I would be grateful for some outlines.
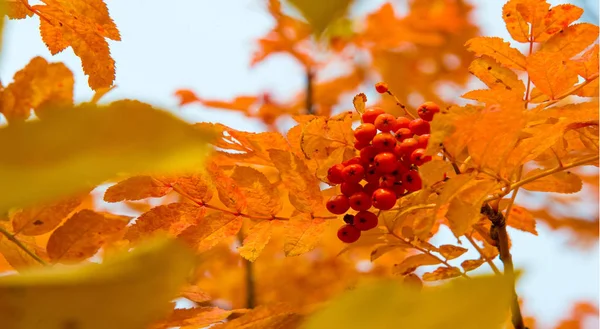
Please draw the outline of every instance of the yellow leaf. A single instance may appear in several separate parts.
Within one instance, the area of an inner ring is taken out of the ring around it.
[[[212,199],[213,195],[213,187],[211,181],[207,178],[205,173],[192,173],[179,176],[173,184],[177,186],[179,191],[182,191],[187,196],[196,201],[204,203],[208,202]]]
[[[141,215],[129,229],[125,235],[125,239],[135,242],[157,232],[166,233],[176,236],[189,227],[198,223],[204,215],[206,209],[193,204],[181,203],[173,203],[165,205],[161,205],[153,208],[147,212]]]
[[[232,214],[216,211],[206,216],[200,220],[198,224],[189,227],[181,233],[178,237],[199,252],[205,251],[213,247],[222,240],[235,236],[241,228],[242,224],[242,217],[236,216]]]
[[[418,255],[413,255],[406,258],[399,264],[395,264],[393,268],[393,273],[396,275],[405,275],[411,273],[415,271],[417,267],[428,265],[435,265],[441,263],[441,261],[435,257],[431,255],[427,254],[416,254]]]
[[[516,73],[510,69],[503,67],[490,57],[484,56],[485,57],[478,58],[474,60],[469,67],[469,71],[476,76],[490,88],[493,89],[505,89],[510,91],[522,98],[525,91],[525,85],[518,77]],[[525,59],[523,59],[523,64],[525,64]]]
[[[301,214],[290,219],[286,226],[286,233],[284,245],[284,249],[286,256],[297,256],[313,250],[319,242],[327,227],[328,223],[326,220],[320,219],[312,219],[310,215],[305,214]]]
[[[3,5],[6,6],[6,14],[9,18],[10,19],[25,19],[25,18],[33,16],[33,12],[26,7],[22,1],[19,1],[16,0],[12,1],[8,1]]]
[[[168,312],[169,301],[176,296],[193,265],[194,259],[191,252],[176,242],[162,239],[143,245],[131,252],[125,252],[107,260],[102,264],[89,264],[77,267],[61,268],[47,268],[18,275],[0,277],[0,316],[3,320],[2,327],[9,329],[53,328],[103,329],[107,328],[120,329],[146,328],[151,322],[159,319]]]
[[[447,328],[478,329],[482,328],[493,329],[503,328],[510,304],[510,290],[506,279],[501,276],[485,276],[469,280],[455,281],[440,287],[424,291],[420,291],[409,285],[403,285],[394,281],[382,281],[363,286],[347,293],[334,300],[324,309],[311,316],[301,329],[343,328],[348,329],[364,329],[413,328],[426,329]]]
[[[537,235],[538,235],[536,228],[536,222],[534,216],[526,209],[517,205],[513,205],[511,209],[510,213],[507,217],[506,222],[507,225],[514,228]]]
[[[248,214],[267,215],[276,215],[282,208],[282,203],[279,191],[276,186],[270,183],[266,176],[261,172],[253,168],[244,166],[236,166],[231,177],[238,185],[245,196],[247,201]]]
[[[440,267],[435,270],[431,272],[424,273],[422,277],[423,281],[435,281],[448,279],[457,277],[461,275],[461,272],[459,268],[455,267]]]
[[[568,27],[561,32],[554,35],[546,42],[542,46],[539,50],[539,52],[543,52],[552,53],[552,56],[556,56],[569,59],[585,50],[590,45],[598,38],[599,31],[598,26],[588,23],[580,23]]]
[[[86,209],[78,212],[71,217],[61,226],[52,233],[48,241],[46,249],[49,257],[53,262],[67,263],[79,262],[96,254],[99,249],[103,246],[106,240],[119,234],[123,231],[131,218],[124,216],[107,216],[95,212],[91,210]]]
[[[476,37],[469,40],[466,44],[467,49],[473,52],[478,56],[486,55],[494,59],[501,64],[509,68],[521,70],[525,70],[526,66],[526,57],[518,50],[510,46],[510,44],[499,37]]]
[[[210,325],[211,324],[225,320],[234,311],[221,309],[217,307],[194,307],[196,308],[182,309],[184,308],[173,309],[172,313],[164,320],[159,323],[152,326],[152,329],[164,329],[176,327],[189,328],[185,326],[193,326],[193,328],[202,328]]]
[[[261,305],[249,311],[241,316],[226,323],[211,327],[211,329],[288,329],[297,328],[303,319],[303,312],[299,311],[296,307],[284,304],[273,304],[269,305]]]
[[[151,197],[162,197],[171,191],[171,187],[166,185],[150,176],[134,176],[120,182],[108,188],[104,195],[104,201],[109,202],[117,202],[127,200],[133,201],[134,200],[139,200]]]
[[[367,99],[366,95],[364,93],[360,93],[353,97],[353,105],[355,109],[358,113],[362,115],[365,111],[365,106],[366,108],[365,102],[366,104]]]
[[[443,180],[445,173],[448,177],[455,172],[451,164],[447,161],[439,160],[435,159],[428,162],[419,167],[419,174],[425,187],[430,187],[435,184]]]
[[[227,207],[231,209],[235,209],[236,211],[241,212],[247,208],[247,200],[238,183],[224,172],[215,161],[210,161],[207,166],[207,171],[218,193],[219,200]]]
[[[248,234],[244,239],[241,247],[238,248],[238,252],[239,252],[241,256],[250,261],[254,262],[258,257],[268,243],[271,237],[272,226],[270,220],[263,220],[255,225],[249,230]]]
[[[41,267],[41,264],[13,242],[8,239],[4,234],[0,234],[0,253],[5,259],[15,270],[20,271],[24,270],[28,271],[35,267]],[[33,251],[36,255],[41,256],[38,252],[42,249],[36,246],[34,237],[21,236],[17,237],[20,241],[31,249],[33,245],[37,249]],[[43,259],[47,257],[40,257]],[[2,226],[1,222],[0,226]]]
[[[463,254],[468,251],[467,249],[457,246],[451,245],[445,244],[447,245],[441,245],[439,248],[439,252],[448,260],[454,259],[461,256]]]
[[[471,260],[466,260],[461,263],[461,266],[464,270],[466,272],[474,270],[481,266],[484,262],[485,264],[485,260],[481,259]]]
[[[290,4],[297,8],[310,25],[317,36],[321,35],[330,24],[337,19],[342,17],[346,12],[353,1],[354,0],[331,0],[326,2],[314,0],[288,0]]]
[[[40,235],[51,231],[55,228],[72,212],[82,203],[84,197],[73,197],[51,204],[41,205],[20,210],[15,213],[11,216],[13,227],[14,234],[20,234],[30,236]]]
[[[313,119],[303,126],[301,138],[301,148],[307,159],[322,159],[326,158],[333,152],[341,148],[348,147],[352,148],[355,141],[352,128],[353,115],[346,115],[343,113],[341,117],[328,118],[320,116]]]
[[[156,110],[150,106],[136,101],[117,101],[105,107],[88,105],[65,111],[60,111],[45,120],[27,122],[19,125],[11,125],[0,129],[0,151],[3,156],[0,162],[0,178],[3,188],[0,194],[0,213],[12,207],[22,207],[71,195],[88,189],[123,172],[129,173],[171,171],[186,169],[200,165],[208,152],[207,141],[210,136],[165,112]]]
[[[582,180],[576,175],[567,170],[543,177],[527,184],[523,185],[523,188],[530,191],[548,192],[565,193],[574,193],[580,191],[582,187]],[[538,168],[527,173],[523,178],[524,179],[540,174],[544,170]]]

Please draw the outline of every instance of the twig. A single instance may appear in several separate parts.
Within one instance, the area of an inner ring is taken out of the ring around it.
[[[246,296],[246,308],[251,309],[255,307],[256,303],[255,299],[256,294],[255,285],[254,272],[253,263],[245,258],[242,258],[244,263],[245,271]],[[241,229],[238,233],[238,239],[240,246],[243,242],[243,234]]]
[[[469,235],[464,234],[466,235],[464,235],[467,239],[479,253],[483,259],[487,262],[492,269],[495,274],[500,275],[501,273],[498,268],[493,262],[492,260],[487,257],[483,251],[476,243],[470,235]]]
[[[313,88],[314,78],[314,74],[309,66],[306,69],[306,104],[307,114],[314,114],[314,106],[313,102],[314,92]]]
[[[44,266],[49,266],[46,262],[33,252],[12,234],[9,232],[4,228],[0,226],[0,233],[2,233],[7,238],[14,243],[26,253],[38,262]]]
[[[387,90],[387,94],[393,97],[396,103],[411,119],[415,119],[416,118],[413,114],[409,112],[406,106],[401,102],[400,101],[395,94],[394,94],[389,90]]]
[[[571,168],[586,164],[596,161],[598,161],[599,157],[598,154],[594,156],[590,157],[579,160],[569,164],[561,165],[552,169],[547,170],[514,183],[510,186],[509,191],[516,189],[524,185],[534,181],[541,178],[557,173]]]

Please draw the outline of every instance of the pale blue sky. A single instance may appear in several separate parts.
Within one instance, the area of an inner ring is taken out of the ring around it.
[[[169,0],[107,0],[109,9],[121,32],[123,42],[111,42],[111,51],[117,63],[116,89],[106,99],[135,98],[176,111],[189,120],[221,122],[238,129],[256,131],[263,129],[261,124],[235,113],[210,110],[197,106],[190,106],[180,111],[173,93],[177,88],[190,88],[207,97],[225,99],[241,94],[253,94],[268,90],[284,100],[303,88],[304,72],[290,57],[277,56],[251,70],[249,64],[255,40],[268,31],[273,23],[261,0],[223,0],[215,1]],[[540,328],[546,328],[567,313],[572,302],[584,299],[598,303],[599,287],[599,261],[598,244],[587,250],[576,249],[566,243],[573,237],[566,233],[552,232],[542,223],[538,227],[539,237],[512,230],[514,263],[525,273],[518,286],[518,292],[526,298],[525,313],[535,315],[539,320]],[[87,101],[93,93],[88,87],[78,59],[70,48],[53,58],[42,42],[38,30],[39,22],[37,18],[11,22],[7,25],[0,64],[0,78],[5,85],[11,80],[14,73],[26,65],[32,57],[40,55],[52,61],[63,61],[74,72],[76,81],[75,96],[77,101]],[[501,8],[504,1],[495,0],[473,1],[477,8],[473,16],[481,26],[483,35],[509,37],[501,19]],[[362,2],[357,11],[377,8],[383,1],[371,0]],[[582,214],[591,217],[599,212],[596,204],[591,207],[583,207]],[[591,329],[599,326],[596,322],[588,324]],[[439,237],[451,238],[447,231]],[[562,2],[549,1],[554,4]]]

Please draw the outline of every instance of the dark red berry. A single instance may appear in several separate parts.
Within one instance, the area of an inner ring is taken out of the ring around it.
[[[380,114],[375,121],[374,125],[376,129],[382,132],[389,132],[394,127],[396,127],[396,117],[390,114]]]
[[[382,108],[378,107],[374,107],[367,109],[362,115],[362,119],[363,123],[367,123],[374,124],[376,119],[379,115],[384,114],[385,112]]]
[[[409,158],[413,151],[418,148],[418,141],[413,138],[409,138],[400,143],[399,149],[399,153],[404,157]]]
[[[345,166],[342,164],[337,164],[328,169],[328,172],[327,179],[330,183],[335,184],[339,184],[343,182],[344,180],[342,173],[342,169],[343,170]]]
[[[413,132],[408,128],[399,128],[395,133],[394,135],[397,140],[401,142],[402,141],[406,139],[410,138],[413,136]]]
[[[418,136],[417,140],[418,142],[418,147],[420,148],[427,149],[428,142],[430,137],[430,134],[426,134]]]
[[[409,128],[409,125],[411,121],[409,118],[405,117],[399,117],[396,119],[397,129],[404,128]]]
[[[418,107],[417,111],[420,118],[426,121],[432,121],[435,114],[440,112],[440,108],[439,107],[436,103],[430,102],[426,102],[424,103]]]
[[[374,207],[381,210],[388,210],[392,208],[395,204],[396,200],[396,196],[394,192],[390,189],[386,188],[378,188],[373,194],[372,198],[373,202],[372,202]]]
[[[354,221],[354,215],[350,214],[345,214],[347,215],[344,215],[343,219],[345,223],[352,225]]]
[[[361,150],[366,147],[370,145],[371,144],[367,142],[367,143],[359,141],[355,141],[354,146],[355,149],[357,150]]]
[[[354,157],[352,158],[347,160],[341,163],[345,166],[343,167],[346,167],[350,165],[357,164],[361,164],[361,160],[360,157]]]
[[[371,196],[372,196],[373,192],[379,188],[379,187],[378,183],[374,183],[370,182],[369,183],[365,185],[363,189],[365,193],[366,193]]]
[[[363,123],[355,129],[354,134],[356,140],[360,142],[369,143],[377,133],[377,130],[374,124],[367,123]]]
[[[392,188],[392,189],[396,195],[396,198],[399,198],[404,195],[405,191],[405,189],[402,183],[400,182],[396,182]]]
[[[380,133],[373,138],[373,143],[372,141],[373,146],[377,148],[381,151],[393,151],[393,150],[396,145],[396,140],[394,136],[392,134],[388,133]]]
[[[343,225],[345,226],[340,227],[340,228],[337,233],[337,235],[340,240],[345,243],[352,243],[356,241],[360,238],[361,232],[360,230],[353,225],[347,224]]]
[[[366,193],[362,191],[355,193],[351,196],[349,198],[350,207],[355,210],[359,211],[364,210],[368,210],[371,206],[372,205],[371,196]]]
[[[374,213],[367,211],[360,211],[355,215],[354,222],[354,226],[361,231],[366,231],[374,228],[378,226],[378,217]]]
[[[422,181],[420,176],[418,172],[414,170],[410,170],[404,174],[403,179],[403,184],[407,191],[411,192],[419,190],[422,188]]]
[[[348,197],[344,195],[337,195],[332,197],[328,200],[326,204],[326,208],[332,213],[338,215],[346,213],[350,207]]]
[[[358,164],[351,164],[343,169],[342,171],[342,175],[344,179],[345,182],[352,183],[357,183],[361,181],[363,179],[365,171],[362,165]]]
[[[342,182],[340,186],[341,193],[349,197],[355,193],[362,191],[363,191],[363,187],[359,184],[358,183],[354,183]]]
[[[388,91],[388,87],[387,83],[383,82],[379,82],[375,84],[375,88],[378,93],[382,94],[387,92]]]
[[[367,181],[369,183],[373,183],[378,184],[381,175],[378,171],[374,165],[373,165],[369,167],[365,173],[365,181]]]
[[[397,179],[396,176],[390,174],[386,174],[386,175],[381,176],[379,186],[383,188],[392,188],[394,185]]]
[[[418,166],[420,166],[425,163],[431,161],[432,157],[428,155],[425,155],[425,149],[421,148],[419,148],[412,152],[412,153],[410,157],[412,163]]]
[[[390,152],[384,152],[378,154],[375,158],[375,166],[378,172],[384,174],[393,172],[396,169],[397,165],[396,166],[397,159],[395,154]]]
[[[374,159],[377,154],[381,151],[377,148],[371,145],[366,147],[361,150],[360,151],[360,157],[363,164],[369,164],[374,163]]]
[[[430,126],[429,122],[419,118],[412,120],[409,125],[409,128],[414,134],[419,135],[429,134],[430,132]]]

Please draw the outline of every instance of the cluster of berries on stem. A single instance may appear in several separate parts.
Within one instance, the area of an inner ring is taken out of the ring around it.
[[[430,122],[435,114],[440,111],[439,106],[431,102],[425,102],[417,110],[419,118],[396,117],[387,113],[380,107],[369,108],[362,115],[362,124],[355,129],[355,148],[359,151],[359,155],[340,164],[336,164],[329,168],[327,178],[330,184],[340,185],[341,194],[331,197],[326,206],[330,213],[340,215],[345,214],[344,219],[345,223],[338,231],[338,238],[345,243],[352,243],[359,239],[361,232],[378,227],[378,216],[373,212],[369,211],[372,207],[381,210],[390,210],[396,203],[397,199],[407,194],[421,189],[422,183],[417,167],[431,160],[431,156],[425,154],[430,134]],[[387,86],[376,84],[378,92],[387,92]],[[351,209],[358,212],[355,214],[346,214]]]

